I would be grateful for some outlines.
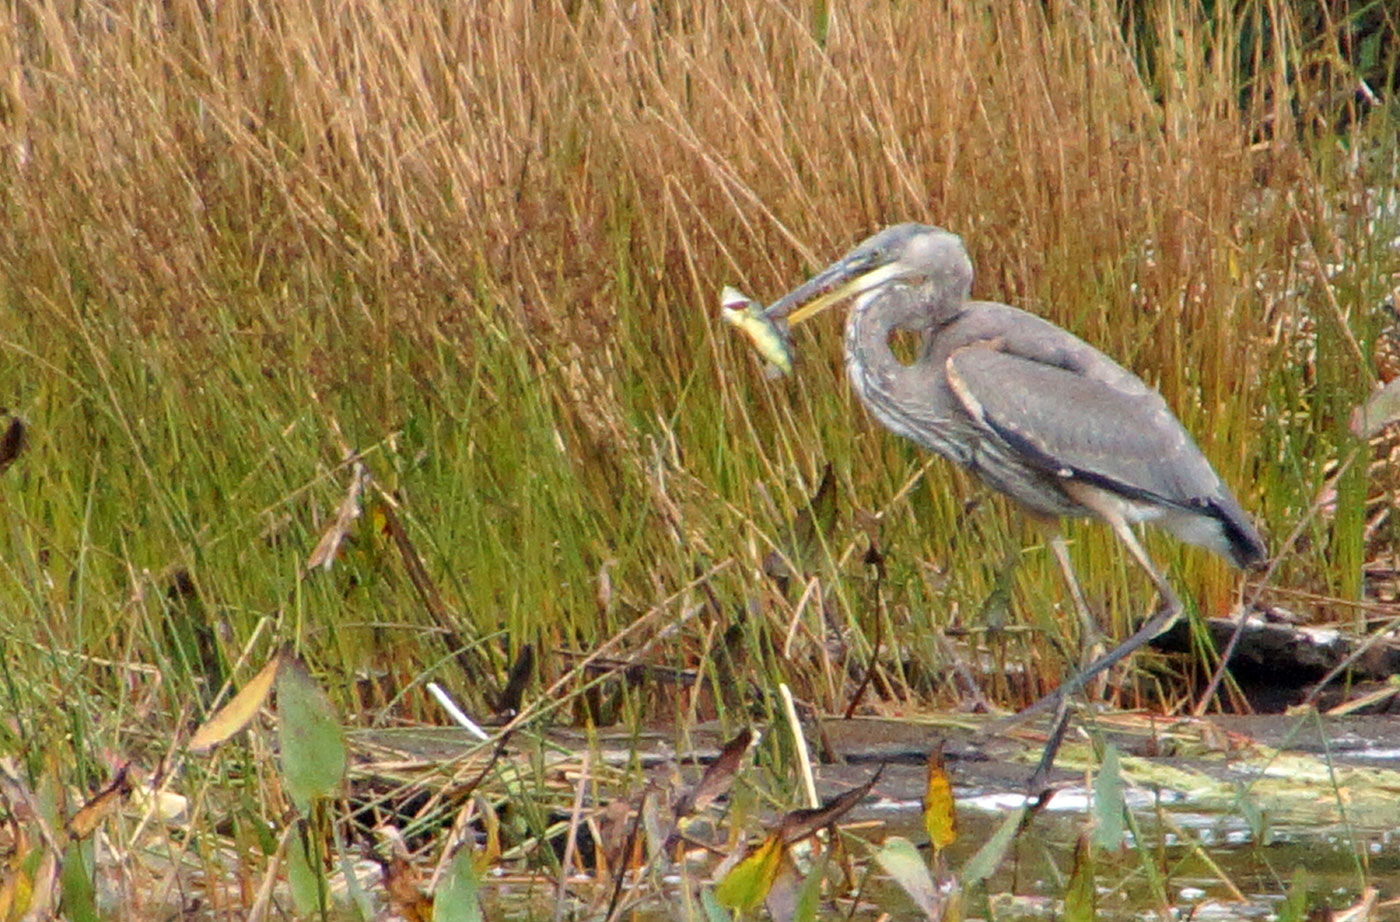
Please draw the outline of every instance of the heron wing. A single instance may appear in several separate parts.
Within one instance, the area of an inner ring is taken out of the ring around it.
[[[1226,491],[1214,471],[1158,393],[1090,347],[1065,335],[1111,367],[1091,377],[1068,362],[1048,362],[1011,351],[1006,341],[994,339],[962,346],[947,357],[945,367],[949,386],[964,409],[990,438],[1022,462],[1064,479],[1075,478],[1109,489],[1127,498],[1197,510]]]
[[[1000,303],[979,301],[969,303],[963,313],[936,338],[948,352],[970,345],[995,341],[999,351],[1064,370],[1083,378],[1103,383],[1130,396],[1156,394],[1140,378],[1088,343],[1066,330],[1037,315]]]

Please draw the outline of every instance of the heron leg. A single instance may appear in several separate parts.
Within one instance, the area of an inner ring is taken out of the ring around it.
[[[1047,526],[1048,542],[1060,568],[1071,595],[1081,626],[1081,648],[1087,651],[1098,645],[1100,639],[1098,630],[1072,566],[1067,543],[1062,532],[1058,526]]]
[[[1097,676],[1126,658],[1171,626],[1184,610],[1182,604],[1159,569],[1154,565],[1116,504],[1099,491],[1081,488],[1074,492],[1075,498],[1098,514],[1111,528],[1152,581],[1160,597],[1160,604],[1150,617],[1130,636],[1113,649],[1095,659],[1052,692],[1015,715],[1015,721],[1046,711],[1088,686]]]
[[[1120,515],[1109,516],[1109,523],[1114,531],[1143,569],[1147,572],[1159,594],[1162,604],[1162,609],[1170,609],[1173,613],[1173,621],[1181,612],[1182,604],[1169,585],[1165,577],[1150,559],[1138,540],[1131,527]],[[1169,622],[1163,629],[1170,626]]]
[[[1055,715],[1051,721],[1046,741],[1041,757],[1026,786],[1027,793],[1032,796],[1037,796],[1045,786],[1057,755],[1067,731],[1071,714],[1071,697],[1060,697]]]
[[[1033,791],[1044,785],[1064,737],[1067,727],[1071,697],[1084,689],[1105,671],[1125,659],[1171,626],[1181,614],[1183,606],[1163,575],[1151,561],[1127,522],[1111,509],[1104,517],[1135,559],[1149,575],[1160,596],[1160,603],[1151,616],[1129,637],[1112,650],[1096,658],[1052,692],[1010,718],[1003,726],[1012,726],[1033,715],[1055,708],[1055,716],[1039,763],[1028,783],[1028,789]]]
[[[1171,626],[1183,611],[1182,603],[1173,591],[1161,571],[1153,564],[1125,519],[1113,509],[1101,510],[1100,513],[1151,579],[1160,596],[1160,604],[1150,617],[1130,636],[1113,649],[1094,660],[1054,691],[1022,711],[1018,716],[1029,715],[1047,710],[1061,700],[1082,690],[1099,675],[1129,656]]]

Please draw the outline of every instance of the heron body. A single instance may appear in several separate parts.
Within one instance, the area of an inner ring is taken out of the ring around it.
[[[1061,700],[1169,626],[1180,614],[1181,604],[1137,540],[1131,525],[1149,521],[1244,568],[1259,566],[1267,556],[1264,542],[1244,511],[1158,393],[1106,355],[1055,324],[1006,304],[969,300],[974,270],[960,237],[941,228],[905,223],[879,232],[762,312],[764,321],[782,330],[854,297],[845,329],[846,374],[863,404],[883,426],[968,469],[1050,526],[1051,544],[1089,638],[1095,632],[1062,535],[1053,523],[1064,517],[1092,517],[1108,523],[1154,583],[1162,602],[1156,613],[1117,648],[1093,661],[1026,714],[1057,697]],[[900,332],[916,333],[920,343],[912,362],[901,361],[890,346],[891,337]],[[1048,745],[1042,768],[1052,761],[1057,742]]]
[[[886,427],[966,468],[1040,518],[1085,517],[1156,522],[1185,541],[1206,547],[1240,567],[1254,566],[1266,556],[1263,542],[1236,500],[1158,393],[1103,353],[1051,322],[1005,304],[969,300],[973,269],[959,236],[938,228],[906,223],[884,230],[769,308],[769,316],[796,324],[845,297],[856,296],[846,324],[846,370],[854,390],[871,414]],[[891,337],[901,330],[919,335],[919,349],[912,363],[901,362],[890,346]]]
[[[858,396],[876,419],[888,428],[965,467],[1039,517],[1094,517],[1097,511],[1080,500],[1087,488],[1116,499],[1127,522],[1155,521],[1184,540],[1206,547],[1242,567],[1261,559],[1263,547],[1241,508],[1158,393],[1093,347],[1051,323],[1013,307],[990,302],[964,301],[924,331],[921,354],[913,364],[903,365],[891,351],[888,300],[920,301],[920,290],[905,284],[861,295],[847,324],[847,373]]]

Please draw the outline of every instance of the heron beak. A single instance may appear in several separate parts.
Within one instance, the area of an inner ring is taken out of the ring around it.
[[[899,274],[900,268],[897,263],[887,263],[870,268],[870,254],[860,254],[842,260],[822,272],[803,285],[781,298],[768,308],[767,314],[774,319],[786,319],[787,324],[791,327],[819,314],[835,304],[879,285]]]

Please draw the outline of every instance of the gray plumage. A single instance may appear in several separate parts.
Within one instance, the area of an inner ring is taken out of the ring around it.
[[[1264,543],[1242,509],[1158,393],[1097,349],[1048,321],[1004,304],[968,300],[974,271],[959,236],[939,228],[906,223],[885,229],[769,308],[769,318],[796,323],[847,297],[856,297],[846,325],[846,368],[853,388],[867,409],[886,427],[967,468],[1041,518],[1092,517],[1108,520],[1122,535],[1122,523],[1154,521],[1184,540],[1210,549],[1240,567],[1255,567],[1267,556]],[[922,341],[911,364],[899,362],[888,342],[895,331],[914,331]],[[1151,563],[1140,557],[1160,588],[1166,588]]]

